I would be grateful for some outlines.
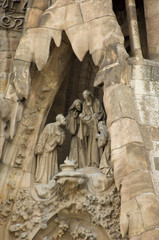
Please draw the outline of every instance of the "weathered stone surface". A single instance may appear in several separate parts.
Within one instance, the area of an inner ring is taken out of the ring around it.
[[[141,135],[138,123],[134,120],[129,118],[123,118],[113,123],[110,128],[111,142],[111,149],[113,150],[121,147],[129,143],[132,143],[137,142],[141,144],[143,144],[143,140]]]
[[[135,235],[135,236],[141,234],[143,231],[144,233],[144,223],[141,214],[140,209],[135,198],[131,200],[122,204],[121,207],[120,224],[121,232],[123,237],[125,237],[128,232],[129,238],[130,238]]]
[[[142,240],[151,240],[149,239],[154,240],[158,240],[159,234],[159,230],[157,229],[153,230],[146,231],[146,232],[142,234]],[[136,240],[135,237],[134,239],[130,239],[132,240]]]
[[[148,172],[144,171],[137,171],[129,174],[123,178],[121,179],[117,179],[116,181],[116,185],[119,186],[120,186],[121,183],[121,202],[129,201],[130,200],[135,197],[139,196],[140,194],[153,193],[154,193],[153,185],[152,182],[151,177]]]
[[[14,59],[16,59],[28,62],[30,63],[32,61],[33,57],[33,50],[35,41],[36,33],[35,29],[34,28],[32,29],[27,30],[23,36],[20,40],[20,44],[19,44],[16,52],[15,55]]]
[[[147,194],[143,195],[136,197],[136,200],[141,212],[142,217],[144,224],[144,228],[146,231],[154,228],[158,228],[159,226],[159,216],[158,211],[159,205],[154,194]]]
[[[16,50],[19,43],[19,38],[10,38],[10,49],[11,51],[15,51]]]
[[[129,201],[122,204],[121,209],[121,214],[120,221],[122,236],[123,234],[124,237],[129,229],[129,235],[130,239],[137,240],[143,240],[148,239],[148,236],[152,236],[152,240],[153,239],[157,240],[156,235],[158,231],[152,230],[152,232],[144,232],[154,228],[158,228],[159,221],[158,210],[158,204],[154,195],[155,194],[148,194],[146,195],[142,195]],[[142,232],[143,234],[141,238],[141,236]]]
[[[29,7],[36,8],[43,10],[47,9],[49,6],[49,1],[48,0],[42,1],[44,0],[34,0],[33,2],[32,0],[32,4],[30,0],[31,5],[27,6]]]
[[[159,128],[157,127],[151,127],[152,139],[154,141],[159,141]]]
[[[126,83],[123,71],[126,57],[122,34],[113,15],[111,0],[60,0],[52,1],[32,0],[29,7],[33,7],[30,12],[27,28],[35,27],[25,33],[18,48],[13,66],[13,83],[20,100],[28,99],[25,103],[25,110],[16,135],[13,141],[8,141],[2,162],[12,167],[0,165],[0,187],[4,182],[3,196],[8,202],[0,204],[0,208],[6,206],[3,217],[10,214],[13,202],[16,200],[12,218],[8,221],[11,225],[10,230],[12,235],[6,238],[27,239],[53,238],[45,233],[57,225],[57,237],[65,240],[65,231],[73,224],[68,221],[66,225],[64,221],[77,212],[76,205],[78,209],[89,212],[87,220],[101,225],[102,232],[98,231],[97,239],[121,239],[118,224],[120,200],[116,195],[116,190],[112,186],[112,193],[107,192],[104,199],[96,197],[92,194],[87,196],[86,201],[82,202],[87,191],[81,192],[76,187],[74,193],[61,191],[58,198],[51,197],[48,202],[42,202],[40,210],[37,196],[33,200],[30,192],[35,195],[35,190],[33,186],[35,165],[35,159],[34,150],[40,129],[44,126],[49,110],[62,81],[66,79],[71,64],[72,52],[76,54],[81,61],[88,50],[93,56],[93,60],[104,73],[101,78],[103,77],[105,95],[104,102],[107,113],[107,120],[110,131],[112,146],[112,161],[114,165],[114,174],[117,186],[121,188],[122,209],[121,214],[121,229],[124,237],[129,230],[130,240],[157,240],[157,231],[151,229],[158,228],[158,207],[155,198],[151,199],[153,191],[152,183],[148,170],[147,157],[145,148],[152,149],[151,136],[148,131],[150,125],[157,126],[152,131],[153,141],[159,141],[157,135],[159,123],[158,99],[159,89],[157,67],[152,69],[151,63],[147,66],[137,65],[132,67],[132,79],[134,89],[123,85],[116,85],[106,88],[112,84]],[[7,52],[9,48],[14,52],[18,41],[10,35],[1,34],[5,37],[0,44],[2,51]],[[99,180],[95,174],[92,178],[97,193],[108,178],[101,174]],[[85,229],[85,225],[79,222],[80,213],[74,219],[73,226],[78,221],[77,228],[71,236],[81,239],[81,226]],[[0,79],[7,79],[8,75],[3,73],[10,72],[10,62],[13,55],[1,64],[3,71]],[[158,163],[158,148],[156,144],[150,155],[150,159],[155,160],[155,172],[157,177]],[[47,223],[53,216],[53,212],[56,212],[55,224],[51,225],[53,221],[48,222],[51,226],[46,231],[41,229],[39,235],[33,237],[38,228],[36,224],[40,224],[38,229],[47,227]],[[65,38],[67,47],[62,50],[64,42],[61,43],[63,29],[67,31],[70,42]],[[39,72],[35,66],[31,84],[29,70],[31,61],[36,62]],[[69,178],[67,191],[72,186],[82,185],[81,181],[74,185],[74,178]],[[96,238],[96,234],[85,231],[83,238]],[[149,126],[139,126],[136,108],[140,111],[141,122]],[[50,43],[53,38],[57,48],[50,54]],[[8,231],[8,225],[0,228],[0,239],[4,231]],[[137,97],[137,107],[135,106],[132,94],[133,89]],[[57,209],[61,209],[62,204],[64,208],[64,214],[59,213],[57,218]],[[18,1],[11,0],[4,2],[15,5]],[[66,215],[66,208],[71,211],[70,215]],[[41,212],[45,211],[40,225]],[[93,231],[98,228],[91,222]],[[81,80],[79,82],[74,84],[84,84]],[[92,190],[91,182],[88,188]],[[151,41],[152,45],[155,45],[155,41]],[[48,60],[48,67],[44,68]],[[19,196],[16,195],[20,187]],[[32,92],[28,91],[31,85]],[[81,76],[85,75],[83,69]],[[112,215],[114,219],[109,222]],[[108,231],[110,237],[106,236]],[[153,23],[148,25],[153,27]],[[149,83],[151,77],[153,81]],[[68,232],[66,238],[69,239]],[[113,5],[116,6],[116,0]],[[78,71],[74,70],[76,75]],[[89,72],[88,76],[93,73]],[[4,139],[2,135],[2,143]],[[155,38],[157,39],[157,32]]]
[[[145,147],[132,143],[131,143],[124,146],[122,148],[113,150],[112,153],[111,160],[113,164],[114,168],[114,176],[116,180],[119,178],[127,176],[128,174],[133,172],[134,171],[147,170],[148,168],[148,163],[147,165],[148,158]]]
[[[132,94],[132,90],[127,86],[120,84],[116,84],[118,85],[111,86],[104,91],[104,97],[103,99],[107,114],[108,115],[107,120],[107,125],[109,126],[115,121],[118,119],[122,118],[126,118],[126,117],[134,119],[137,118],[137,111],[136,111],[134,103]]]
[[[151,80],[156,81],[158,81],[159,79],[159,67],[154,67],[156,66],[152,67],[152,73]],[[156,83],[157,85],[157,82]]]
[[[148,149],[153,149],[152,139],[151,128],[147,126],[141,125],[140,124],[140,128],[141,134],[143,138],[144,144],[147,150]]]
[[[94,1],[81,1],[80,5],[82,14],[85,23],[86,22],[93,20],[93,19],[102,17],[106,15],[113,16],[114,18],[114,13],[110,7],[112,3],[111,4],[111,0],[109,0],[109,3],[106,3],[105,0],[98,0]]]
[[[28,16],[29,20],[26,25],[26,29],[30,28],[34,28],[37,27],[39,19],[43,12],[41,9],[37,8],[33,8],[29,11]]]
[[[133,65],[132,72],[132,79],[135,80],[150,80],[151,78],[151,66],[135,65]]]

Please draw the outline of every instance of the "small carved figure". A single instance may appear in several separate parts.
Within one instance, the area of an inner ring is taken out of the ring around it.
[[[86,150],[86,157],[85,166],[94,166],[98,167],[99,165],[100,157],[100,153],[99,149],[97,145],[96,136],[98,132],[98,124],[99,120],[103,119],[105,114],[101,104],[98,99],[94,98],[93,94],[90,91],[86,90],[83,93],[83,97],[84,99],[82,113],[78,116],[80,116],[80,124],[79,135],[80,139],[84,141],[84,143]]]
[[[111,147],[110,143],[110,138],[107,127],[106,126],[104,121],[100,121],[98,124],[98,129],[100,133],[98,134],[97,135],[98,143],[98,147],[100,148],[104,148],[103,155],[102,153],[100,164],[100,169],[102,173],[103,173],[108,177],[112,177],[113,175],[113,169],[111,165],[110,165]]]
[[[78,135],[80,123],[80,120],[79,115],[82,111],[82,101],[78,99],[76,99],[73,103],[69,109],[68,116],[67,114],[66,120],[67,124],[66,125],[67,128],[70,132],[72,136],[72,138],[70,148],[69,159],[73,159],[78,166],[79,167],[81,168],[84,167],[85,163],[85,152],[83,146],[83,144]]]
[[[56,116],[56,121],[57,122],[46,125],[40,136],[38,143],[35,149],[35,153],[37,156],[37,162],[35,178],[36,183],[48,184],[48,182],[52,179],[54,175],[58,173],[57,152],[57,146],[63,144],[65,136],[64,132],[65,131],[61,128],[66,125],[66,121],[64,115],[60,114]]]

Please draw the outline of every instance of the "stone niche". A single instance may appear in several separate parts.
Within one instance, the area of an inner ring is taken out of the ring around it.
[[[0,183],[1,191],[0,211],[1,215],[0,238],[7,240],[141,240],[158,240],[159,217],[158,212],[159,207],[151,178],[147,143],[145,137],[142,124],[147,122],[141,121],[143,116],[140,107],[146,106],[144,101],[137,102],[136,95],[138,90],[143,90],[145,82],[143,78],[148,71],[147,62],[141,55],[148,56],[143,13],[143,1],[138,1],[137,9],[133,0],[129,1],[130,13],[128,20],[130,25],[135,22],[135,36],[128,31],[128,24],[126,20],[126,9],[124,1],[98,0],[85,0],[77,1],[73,0],[41,1],[34,0],[29,2],[25,27],[14,57],[10,78],[2,104],[5,115],[1,125],[2,129],[6,134],[1,134],[1,179]],[[79,160],[69,157],[71,150],[75,150],[78,144],[77,151],[81,153]],[[133,42],[135,37],[138,41],[140,37],[144,43],[140,50],[138,42]],[[154,155],[155,170],[158,170],[156,155]],[[139,34],[136,15],[136,10],[139,20]],[[15,5],[22,1],[10,1]],[[80,108],[74,103],[77,98]],[[7,105],[8,101],[9,108],[5,108],[4,100]],[[85,151],[85,158],[81,158],[83,151]],[[97,151],[99,157],[97,162],[96,155]],[[135,44],[130,47],[130,42]],[[73,132],[76,127],[78,131]]]

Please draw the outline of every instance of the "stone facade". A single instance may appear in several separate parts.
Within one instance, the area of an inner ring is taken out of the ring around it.
[[[159,12],[157,0],[146,0],[140,1],[130,0],[122,1],[100,0],[58,0],[54,1],[42,0],[2,0],[0,6],[0,166],[0,239],[7,240],[68,240],[72,239],[81,240],[159,240],[159,97],[159,72],[157,36],[156,24],[159,20]]]

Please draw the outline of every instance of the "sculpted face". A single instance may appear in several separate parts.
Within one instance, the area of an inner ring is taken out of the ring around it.
[[[91,92],[90,92],[87,90],[86,89],[83,93],[83,97],[87,104],[88,105],[92,105],[93,99]]]
[[[81,111],[81,103],[82,102],[78,101],[75,106],[78,111]]]

